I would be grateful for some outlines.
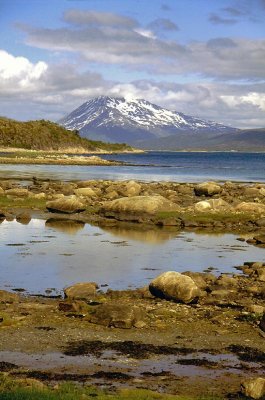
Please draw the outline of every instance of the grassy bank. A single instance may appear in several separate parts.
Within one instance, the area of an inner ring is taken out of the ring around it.
[[[0,399],[3,400],[77,400],[93,398],[97,398],[97,400],[128,400],[126,399],[135,400],[195,400],[195,398],[175,395],[157,393],[149,390],[139,389],[122,389],[118,391],[109,391],[88,386],[80,386],[70,383],[65,383],[55,387],[55,389],[46,387],[41,389],[33,388],[27,388],[23,387],[15,381],[8,378],[3,378],[0,384]],[[207,397],[197,397],[196,400],[218,400],[218,398],[206,396]]]

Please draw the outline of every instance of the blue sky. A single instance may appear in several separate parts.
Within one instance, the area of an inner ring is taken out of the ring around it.
[[[80,0],[0,0],[0,98],[1,114],[13,118],[23,120],[43,118],[56,121],[90,98],[100,95],[123,96],[129,99],[142,98],[170,109],[238,127],[265,127],[265,0]]]

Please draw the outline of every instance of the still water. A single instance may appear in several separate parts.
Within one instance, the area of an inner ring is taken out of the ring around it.
[[[265,182],[265,153],[250,153],[216,152],[209,153],[201,152],[196,153],[174,152],[148,152],[140,154],[122,154],[102,155],[101,157],[106,159],[122,161],[130,164],[126,166],[77,166],[55,165],[0,165],[0,179],[5,178],[9,178],[30,179],[34,176],[44,179],[56,179],[65,181],[76,180],[102,179],[109,180],[127,180],[132,179],[144,181],[198,182],[209,180],[251,182]]]
[[[101,285],[108,284],[111,289],[125,289],[129,287],[141,287],[149,283],[151,279],[164,271],[172,270],[183,272],[188,270],[201,271],[208,267],[216,267],[215,273],[228,272],[237,272],[233,267],[241,264],[245,261],[265,261],[265,249],[258,248],[236,240],[237,236],[230,234],[221,234],[215,235],[184,232],[178,232],[173,229],[159,229],[141,230],[136,225],[133,229],[117,228],[109,228],[104,229],[86,224],[52,220],[48,221],[33,219],[26,226],[15,221],[9,222],[5,221],[0,224],[1,257],[0,262],[0,287],[4,289],[23,288],[30,293],[44,293],[46,289],[51,288],[53,294],[62,291],[63,287],[81,281],[95,281]]]

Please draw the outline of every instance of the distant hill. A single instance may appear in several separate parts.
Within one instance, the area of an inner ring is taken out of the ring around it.
[[[213,135],[205,133],[199,133],[195,135],[191,132],[182,133],[177,136],[170,136],[163,138],[143,141],[141,144],[141,148],[145,149],[160,150],[166,150],[179,151],[177,150],[198,151],[246,151],[244,152],[252,151],[265,152],[265,128],[261,128],[259,129],[253,129],[239,130],[230,134]]]
[[[58,122],[68,129],[77,129],[82,137],[113,142],[125,142],[136,147],[148,150],[185,150],[190,151],[199,150],[212,151],[216,150],[225,151],[235,150],[240,151],[265,151],[265,129],[256,129],[242,130],[224,125],[216,122],[199,119],[176,111],[168,110],[142,99],[129,101],[122,98],[115,98],[100,96],[86,102]]]
[[[10,119],[4,117],[0,117],[0,147],[15,148],[37,150],[70,151],[74,152],[113,151],[118,151],[131,150],[131,147],[125,144],[106,143],[99,141],[94,141],[83,138],[80,137],[77,131],[68,130],[57,124],[46,120],[42,120],[23,122]]]

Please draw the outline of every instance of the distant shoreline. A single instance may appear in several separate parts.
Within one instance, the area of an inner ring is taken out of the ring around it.
[[[0,164],[25,164],[48,165],[83,165],[87,166],[91,165],[96,166],[117,165],[125,165],[123,161],[107,160],[100,158],[99,155],[108,154],[139,153],[143,152],[137,150],[129,151],[129,150],[118,152],[111,151],[85,152],[84,151],[76,152],[75,149],[67,149],[67,151],[60,150],[56,151],[52,150],[51,151],[22,149],[12,148],[0,148]],[[1,153],[8,154],[8,156],[1,155]]]

